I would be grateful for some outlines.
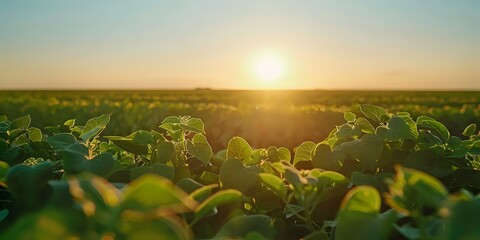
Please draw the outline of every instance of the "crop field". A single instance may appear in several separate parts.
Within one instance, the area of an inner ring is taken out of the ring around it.
[[[126,91],[0,91],[0,239],[321,239],[480,239],[480,133],[480,92],[324,91],[236,91],[199,89],[195,90]]]

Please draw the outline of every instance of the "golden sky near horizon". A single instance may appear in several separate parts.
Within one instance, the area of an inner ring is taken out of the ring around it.
[[[30,1],[0,1],[0,89],[127,88],[155,89],[162,88],[190,88],[205,87],[219,89],[480,89],[480,2],[476,1],[342,1],[227,1],[164,2],[160,1],[88,1]]]

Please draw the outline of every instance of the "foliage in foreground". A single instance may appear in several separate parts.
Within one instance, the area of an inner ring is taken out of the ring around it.
[[[307,141],[294,149],[293,154],[286,147],[253,148],[243,138],[235,137],[229,140],[227,149],[214,153],[207,140],[202,119],[187,117],[168,117],[159,125],[160,131],[137,131],[127,136],[100,136],[110,120],[110,115],[102,115],[78,126],[73,118],[60,125],[47,127],[43,130],[30,126],[30,116],[25,116],[11,121],[0,115],[0,239],[226,239],[475,239],[480,238],[480,197],[480,176],[479,171],[480,137],[474,124],[468,126],[463,133],[464,139],[451,135],[443,124],[427,116],[421,116],[413,120],[407,112],[387,113],[381,106],[361,105],[362,117],[349,112],[345,113],[345,123],[335,128],[325,140],[318,143]]]

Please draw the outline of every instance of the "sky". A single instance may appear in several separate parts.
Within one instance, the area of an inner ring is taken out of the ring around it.
[[[77,0],[33,0],[11,1],[0,1],[0,89],[184,89],[201,88],[224,89],[403,89],[480,90],[480,0],[421,0],[309,1],[241,0],[169,1]]]

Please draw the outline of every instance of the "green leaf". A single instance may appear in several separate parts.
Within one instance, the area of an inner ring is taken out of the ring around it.
[[[397,214],[393,211],[386,212],[386,214],[380,215],[379,212],[381,204],[381,200],[380,195],[375,188],[368,186],[359,186],[361,187],[356,187],[349,191],[342,202],[338,215],[335,231],[335,239],[343,240],[370,239],[379,240],[388,239],[390,233],[393,229],[393,224],[397,218]]]
[[[101,116],[93,118],[87,121],[86,125],[85,126],[82,130],[80,137],[84,142],[87,142],[92,139],[99,135],[106,127],[110,120],[110,114],[102,114]]]
[[[210,159],[212,156],[212,149],[206,138],[203,134],[199,133],[198,133],[193,136],[192,140],[187,140],[187,148],[189,153],[193,155],[196,159],[200,160],[203,164],[208,165],[210,165]]]
[[[256,184],[258,179],[258,175],[261,171],[261,168],[257,166],[245,167],[243,163],[234,159],[230,159],[225,161],[222,166],[219,173],[220,180],[222,184],[222,188],[231,188],[236,189],[244,193],[245,193]]]
[[[180,124],[181,128],[186,131],[190,131],[192,132],[205,134],[204,125],[203,121],[201,119],[197,118],[189,118],[186,124]]]
[[[190,193],[190,196],[194,199],[199,202],[202,202],[206,200],[211,195],[212,189],[217,188],[220,186],[217,184],[211,184],[209,185],[203,186]]]
[[[268,173],[259,173],[258,175],[260,180],[268,187],[278,196],[282,199],[286,201],[287,189],[283,180],[276,176]]]
[[[388,141],[398,141],[406,139],[410,139],[415,140],[418,136],[418,132],[416,128],[417,127],[411,128],[410,125],[401,117],[396,116],[391,118],[388,122],[386,126],[381,126],[377,127],[376,131],[377,135]]]
[[[113,168],[115,161],[110,153],[102,153],[92,158],[91,159],[87,158],[88,154],[88,149],[85,145],[81,144],[73,144],[65,149],[62,153],[62,158],[64,169],[67,174],[77,174],[83,172],[90,172],[100,176],[105,176],[109,174]]]
[[[213,239],[232,239],[245,238],[248,234],[255,233],[261,234],[264,238],[269,239],[273,239],[275,235],[275,230],[273,221],[270,217],[263,215],[250,215],[248,216],[238,216],[232,219],[222,226],[220,230]]]
[[[366,119],[362,117],[358,117],[360,118],[357,118],[354,124],[356,128],[359,128],[362,132],[367,133],[375,133],[375,129],[371,123]]]
[[[356,119],[356,115],[354,113],[350,112],[345,112],[344,115],[344,119],[348,122],[354,122]]]
[[[386,203],[397,211],[408,216],[413,211],[422,210],[423,207],[438,209],[442,206],[448,195],[448,191],[439,180],[431,176],[417,170],[408,168],[397,167],[397,173],[395,177],[395,181],[390,185],[390,193],[386,195]]]
[[[180,240],[189,240],[193,239],[192,233],[190,229],[182,219],[172,216],[168,216],[147,220],[151,215],[145,214],[146,216],[142,218],[133,218],[126,214],[123,215],[118,224],[122,238],[123,239],[137,239],[144,240],[157,239]],[[164,214],[168,214],[168,210],[163,212]]]
[[[304,142],[294,150],[295,154],[293,162],[294,167],[298,162],[303,161],[312,161],[313,155],[316,145],[315,143],[310,141],[305,141],[307,142]]]
[[[342,151],[336,151],[332,152],[330,146],[324,143],[321,143],[316,146],[314,153],[314,156],[312,162],[314,167],[316,168],[320,168],[326,170],[339,171],[341,167],[340,163],[343,163],[346,157],[346,153]]]
[[[136,143],[134,140],[127,138],[119,136],[105,136],[105,138],[109,140],[115,144],[115,145],[128,152],[141,155],[145,155],[148,154],[148,146]]]
[[[308,183],[307,179],[301,175],[301,174],[298,170],[293,167],[287,166],[285,166],[285,171],[284,175],[286,179],[289,183],[293,185],[296,190],[299,191],[302,189],[303,185]]]
[[[291,158],[291,156],[290,152],[287,148],[283,147],[277,148],[272,146],[267,149],[268,157],[271,162],[276,162],[283,161],[290,162]]]
[[[351,142],[344,143],[339,147],[343,147],[347,151],[348,155],[355,159],[359,159],[362,169],[363,170],[371,170],[377,168],[377,163],[381,156],[383,151],[383,140],[378,136],[374,134],[366,134],[360,139],[355,140]]]
[[[55,240],[66,239],[80,239],[80,236],[73,234],[81,232],[80,227],[84,218],[76,212],[57,209],[43,209],[39,211],[31,212],[22,216],[0,234],[0,239],[25,239],[46,240],[57,239]]]
[[[360,104],[360,111],[368,118],[373,120],[377,122],[383,122],[387,120],[388,119],[388,115],[387,111],[383,108],[378,106],[366,104],[362,104],[361,106]]]
[[[249,159],[242,162],[246,165],[256,165],[260,163],[262,159],[265,159],[268,155],[268,153],[266,149],[262,148],[258,149],[253,150],[252,155],[253,156]]]
[[[438,164],[441,160],[434,151],[430,150],[419,150],[413,152],[407,156],[402,165],[409,168],[413,168],[418,170],[423,171],[438,178],[444,177],[453,173],[452,165],[448,164]]]
[[[26,115],[18,118],[12,121],[10,126],[10,130],[19,129],[26,130],[30,126],[31,120],[30,115]]]
[[[450,209],[450,213],[448,217],[445,221],[445,225],[444,230],[440,239],[450,240],[465,239],[479,239],[480,235],[480,229],[478,226],[480,225],[480,221],[478,217],[480,214],[480,198],[476,197],[475,199],[471,199],[459,201]]]
[[[157,149],[158,149],[158,156],[159,162],[164,163],[170,162],[174,162],[176,157],[176,152],[175,147],[173,143],[169,141],[162,141],[164,142],[160,142]]]
[[[53,167],[52,163],[48,161],[40,163],[34,166],[18,165],[10,167],[7,173],[6,180],[10,192],[16,197],[16,201],[27,208],[32,207],[38,203],[39,197],[52,176]]]
[[[42,139],[42,133],[40,129],[33,127],[32,127],[28,129],[28,138],[32,141],[41,141]]]
[[[234,137],[228,142],[227,153],[227,159],[234,159],[242,161],[246,161],[250,158],[251,158],[253,151],[252,149],[246,140],[240,137]]]
[[[203,185],[190,178],[184,178],[182,179],[181,179],[175,184],[179,187],[184,191],[189,194],[190,194],[198,189],[203,187]]]
[[[447,128],[441,123],[437,121],[432,118],[425,116],[421,116],[417,118],[417,125],[419,129],[424,129],[429,130],[435,135],[441,139],[443,143],[447,142],[450,136],[450,134]]]
[[[210,213],[216,213],[216,207],[220,205],[241,201],[243,197],[242,193],[236,190],[232,189],[222,190],[217,192],[208,198],[199,205],[197,207],[195,210],[195,217],[192,223],[194,223],[201,219],[205,217]]]
[[[394,175],[393,173],[387,172],[383,172],[375,174],[375,175],[363,173],[361,172],[356,171],[351,174],[351,181],[357,186],[367,185],[370,186],[374,187],[380,191],[388,191],[388,188],[386,182],[387,179],[392,179]]]
[[[145,174],[155,174],[163,177],[167,179],[172,180],[174,179],[174,169],[173,167],[166,164],[156,163],[158,164],[154,164],[151,166],[139,166],[131,169],[130,172],[130,180],[133,180]]]
[[[476,134],[476,128],[477,128],[476,124],[471,124],[467,126],[464,130],[462,134],[465,136],[470,137]]]
[[[148,175],[148,174],[140,177],[128,185],[124,191],[124,198],[121,204],[123,208],[139,210],[143,211],[156,209],[162,207],[169,207],[170,211],[179,213],[193,210],[198,204],[187,194],[178,188],[165,178],[155,175]]]
[[[168,116],[170,117],[166,117],[162,122],[163,123],[168,123],[177,124],[181,123],[180,118],[176,116]]]
[[[466,186],[472,187],[478,189],[480,189],[480,170],[474,169],[456,169],[454,173],[455,181],[461,184],[465,187]]]
[[[335,133],[335,137],[338,138],[351,138],[359,136],[361,132],[361,129],[357,128],[356,129],[354,125],[347,123],[346,123],[337,128],[337,130]]]
[[[75,136],[69,133],[58,133],[60,134],[53,135],[47,138],[46,141],[56,150],[63,150],[71,145],[76,143],[76,139]]]
[[[346,212],[354,211],[366,213],[378,213],[380,210],[380,205],[382,204],[382,200],[378,192],[375,188],[368,186],[360,186],[354,188],[348,192],[340,207],[340,214],[342,214],[342,211],[348,211]]]

